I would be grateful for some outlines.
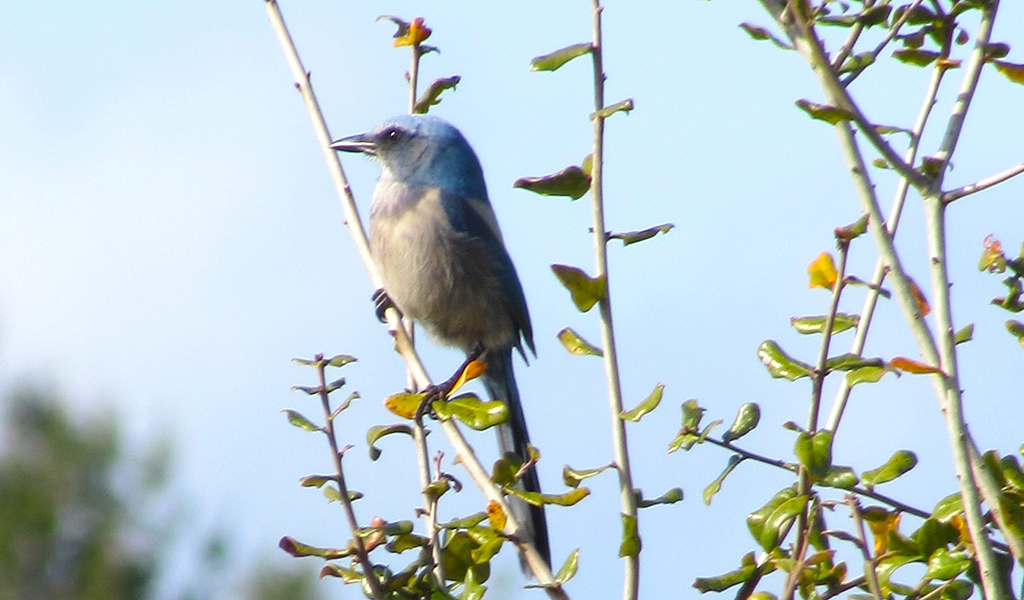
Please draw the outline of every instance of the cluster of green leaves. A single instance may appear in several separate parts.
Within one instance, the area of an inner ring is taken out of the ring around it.
[[[719,591],[742,585],[738,598],[753,597],[759,580],[770,572],[782,570],[795,580],[795,588],[806,598],[831,597],[844,590],[859,587],[866,592],[871,586],[866,577],[849,578],[847,562],[837,560],[831,539],[852,543],[869,558],[883,598],[895,594],[916,598],[933,592],[940,598],[967,598],[977,580],[977,570],[958,492],[943,500],[929,513],[877,494],[875,487],[897,479],[917,466],[917,456],[909,450],[897,450],[886,463],[858,474],[851,466],[835,464],[832,459],[833,431],[826,429],[805,430],[792,421],[783,424],[783,428],[796,432],[792,462],[768,458],[735,445],[760,423],[760,409],[755,402],[741,406],[730,428],[718,439],[710,433],[724,422],[719,418],[702,427],[705,409],[692,399],[682,405],[682,427],[669,446],[669,452],[709,443],[734,451],[721,474],[704,489],[703,499],[709,505],[725,480],[741,463],[752,460],[802,474],[802,482],[780,489],[768,502],[747,517],[748,529],[763,553],[756,559],[753,551],[743,557],[739,568],[719,576],[698,578],[693,585],[702,592]],[[824,378],[833,373],[843,373],[849,386],[878,382],[886,372],[919,374],[936,373],[938,368],[902,357],[886,360],[847,353],[826,358],[823,371],[784,352],[775,341],[766,340],[757,351],[770,376],[791,381]],[[868,525],[875,539],[872,549],[862,537],[827,525],[828,514],[839,502],[825,493],[830,489],[847,492],[847,505],[856,501],[855,496],[879,500],[890,506],[874,505],[852,513]],[[1004,510],[1019,529],[1024,510],[1020,493],[1023,480],[1016,458],[985,455],[992,472],[1001,474]],[[858,317],[837,312],[821,316],[791,318],[794,329],[801,334],[834,335],[857,327]],[[840,296],[844,287],[857,279],[837,273],[831,255],[825,252],[808,265],[809,286],[829,289]],[[926,574],[912,586],[895,582],[892,575],[899,567],[914,563],[926,564]],[[841,253],[848,251],[849,243],[865,230],[862,222],[835,230]],[[996,244],[990,244],[981,268],[999,269],[1006,262]],[[917,530],[905,536],[899,532],[900,516],[904,511],[924,520]],[[804,543],[786,543],[794,533]],[[921,311],[927,313],[927,303],[920,293]],[[767,592],[757,592],[760,598],[775,597]]]
[[[984,241],[984,249],[979,264],[979,270],[1002,274],[1009,268],[1010,272],[1003,282],[1007,289],[1006,296],[994,298],[991,303],[1013,313],[1019,313],[1024,311],[1024,302],[1021,298],[1022,290],[1022,284],[1021,280],[1024,275],[1024,244],[1017,258],[1008,258],[1003,252],[1001,243],[990,235]],[[1009,319],[1005,324],[1009,333],[1018,339],[1022,347],[1024,347],[1024,323],[1014,319]]]
[[[369,596],[373,595],[360,562],[360,545],[369,557],[379,548],[392,555],[415,554],[400,570],[395,571],[393,559],[373,563],[373,575],[384,597],[398,599],[421,598],[459,598],[463,600],[478,598],[484,593],[491,570],[491,561],[509,539],[504,532],[506,517],[499,503],[491,501],[486,510],[438,524],[441,561],[446,582],[439,582],[435,579],[430,536],[415,533],[415,523],[407,520],[392,522],[374,516],[370,526],[356,530],[354,537],[341,547],[319,547],[285,536],[279,546],[294,557],[319,557],[327,562],[320,575],[340,578],[347,583],[360,584]],[[393,415],[411,422],[427,414],[439,420],[455,419],[474,430],[483,431],[505,422],[509,416],[507,407],[503,401],[483,401],[473,393],[455,394],[465,383],[482,374],[486,367],[482,361],[470,361],[448,385],[418,393],[400,392],[386,398],[383,403]],[[577,484],[590,474],[578,474],[575,482],[567,483],[571,489],[563,494],[544,494],[521,491],[517,484],[525,472],[540,457],[535,451],[528,464],[515,454],[505,454],[495,462],[491,479],[504,493],[534,505],[572,506],[589,494],[589,490]],[[361,492],[349,490],[343,499],[340,484],[343,473],[329,475],[309,475],[300,480],[301,486],[321,489],[329,502],[354,502],[364,498]],[[353,393],[326,414],[327,423],[320,425],[295,410],[285,410],[289,423],[303,430],[333,436],[333,428],[328,426],[346,410],[359,394]],[[383,437],[393,434],[413,435],[413,428],[408,422],[369,427],[365,438],[371,459],[376,461],[383,451],[376,445]],[[439,472],[427,489],[427,495],[434,503],[451,490],[461,491],[461,484],[448,473]],[[344,366],[356,360],[353,356],[339,355],[331,358],[296,359],[297,363],[319,370]],[[311,396],[327,397],[345,385],[344,377],[322,385],[293,387]],[[555,578],[559,585],[574,576],[578,552],[573,552]],[[342,456],[352,446],[347,446],[338,453]]]

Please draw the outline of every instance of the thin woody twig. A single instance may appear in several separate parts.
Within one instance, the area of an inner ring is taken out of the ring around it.
[[[344,509],[351,533],[358,560],[363,568],[364,578],[374,599],[384,600],[384,594],[374,570],[374,565],[370,559],[362,537],[358,534],[359,526],[356,519],[346,483],[342,466],[342,454],[339,450],[334,429],[334,423],[325,373],[326,365],[323,355],[318,355],[313,359],[316,363],[320,397],[325,420],[323,431],[327,438],[331,451],[335,472],[333,479],[338,486],[339,499]]]
[[[295,81],[310,116],[315,134],[320,145],[341,201],[347,225],[374,289],[383,288],[383,282],[370,253],[367,238],[348,183],[336,153],[330,146],[332,140],[305,70],[285,24],[276,0],[264,0],[270,20],[281,45]],[[521,541],[522,525],[517,522],[502,493],[490,480],[489,475],[453,420],[441,421],[441,427],[459,458],[460,462],[488,500],[493,500],[501,506],[507,518],[506,533],[512,537],[520,540],[517,545],[534,576],[552,599],[568,599],[567,595],[555,579],[544,559],[532,544]],[[385,313],[388,325],[394,336],[396,349],[406,362],[421,389],[429,387],[431,380],[414,349],[397,310],[390,306]]]
[[[995,175],[944,193],[941,195],[941,200],[944,204],[948,204],[965,196],[979,192],[1008,180],[1024,172],[1024,162]]]
[[[599,302],[602,343],[611,417],[612,438],[619,482],[621,511],[624,519],[636,519],[638,515],[637,500],[632,479],[625,425],[625,421],[620,417],[623,410],[622,394],[612,316],[610,293],[606,292]],[[605,75],[603,70],[601,17],[602,7],[599,0],[592,0],[592,14],[593,36],[591,51],[593,64],[595,117],[594,115],[593,154],[591,180],[591,191],[595,257],[597,276],[605,278],[606,290],[608,285],[607,237],[599,232],[605,232],[603,194],[604,117],[598,113],[605,107],[604,92]],[[625,556],[623,594],[623,600],[637,600],[639,593],[639,547],[636,553]]]

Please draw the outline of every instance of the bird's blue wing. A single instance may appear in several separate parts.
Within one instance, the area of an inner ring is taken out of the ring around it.
[[[535,354],[531,323],[522,287],[511,259],[505,247],[491,206],[486,199],[472,199],[447,192],[442,192],[442,204],[453,230],[479,240],[499,268],[498,276],[513,322],[530,350]],[[516,342],[521,354],[526,358],[521,346]]]

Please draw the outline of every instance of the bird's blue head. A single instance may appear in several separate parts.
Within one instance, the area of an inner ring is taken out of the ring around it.
[[[449,123],[436,117],[424,115],[403,115],[385,121],[369,132],[343,138],[334,142],[331,147],[340,151],[365,153],[375,158],[382,166],[382,178],[415,185],[426,185],[471,198],[486,199],[486,189],[480,164],[473,150],[458,129]]]

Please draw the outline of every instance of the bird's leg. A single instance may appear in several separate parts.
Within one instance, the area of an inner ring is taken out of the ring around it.
[[[466,359],[462,364],[450,378],[439,384],[430,386],[423,390],[424,395],[416,412],[416,417],[420,418],[432,404],[433,401],[437,399],[447,397],[458,382],[469,364],[478,359],[484,352],[483,346],[478,344],[476,348],[468,354]]]
[[[379,288],[372,294],[371,298],[375,306],[375,313],[378,319],[382,323],[386,323],[385,314],[388,308],[394,308],[398,311],[397,307],[383,288]]]

